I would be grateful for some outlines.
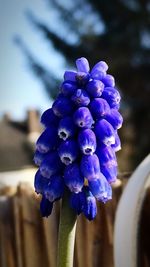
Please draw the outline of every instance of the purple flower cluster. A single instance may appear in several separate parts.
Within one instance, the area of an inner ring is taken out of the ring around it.
[[[83,213],[89,220],[93,220],[96,216],[97,210],[96,200],[100,201],[104,203],[112,198],[112,194],[111,183],[116,182],[117,170],[117,162],[115,152],[120,150],[120,140],[117,131],[122,125],[123,119],[121,115],[118,111],[121,97],[118,91],[115,87],[115,82],[113,76],[107,73],[108,67],[104,61],[99,62],[90,70],[89,64],[86,58],[83,57],[76,60],[77,71],[66,71],[64,75],[64,80],[60,87],[59,93],[51,108],[45,111],[41,117],[41,122],[46,128],[36,142],[36,151],[34,157],[35,164],[40,167],[36,174],[34,183],[36,192],[42,194],[42,198],[40,207],[42,215],[47,217],[51,214],[53,203],[62,197],[66,186],[70,192],[70,204],[77,214]]]

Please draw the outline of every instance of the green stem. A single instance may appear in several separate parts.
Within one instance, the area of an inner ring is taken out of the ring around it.
[[[57,267],[73,267],[74,247],[75,239],[76,223],[77,217],[73,210],[70,208],[69,204],[68,193],[66,192],[62,200],[62,205],[60,217],[59,233],[58,246],[57,263]]]

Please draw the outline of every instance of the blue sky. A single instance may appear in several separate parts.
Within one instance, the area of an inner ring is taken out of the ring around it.
[[[0,37],[0,105],[0,116],[5,112],[10,112],[13,118],[18,119],[24,118],[26,110],[30,108],[36,108],[43,111],[51,105],[51,102],[46,93],[41,82],[36,78],[28,67],[27,62],[25,57],[13,41],[14,35],[19,34],[27,44],[34,56],[38,55],[38,60],[52,70],[57,70],[59,76],[63,76],[64,66],[64,59],[49,46],[39,32],[35,31],[25,16],[25,12],[28,8],[36,15],[43,20],[49,23],[54,22],[56,15],[53,10],[48,9],[47,6],[46,1],[40,0],[0,0],[0,20],[1,24]]]

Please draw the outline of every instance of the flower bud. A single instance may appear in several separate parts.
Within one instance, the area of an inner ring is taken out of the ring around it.
[[[34,184],[35,192],[38,193],[42,194],[44,191],[45,185],[46,187],[49,182],[49,180],[41,175],[40,171],[38,170],[35,175]]]
[[[77,158],[78,154],[78,146],[76,141],[72,140],[65,140],[67,141],[63,141],[58,149],[58,153],[61,160],[65,165],[68,165],[72,163]]]
[[[113,76],[109,74],[105,74],[107,75],[102,79],[103,84],[104,82],[105,87],[114,87],[115,85],[115,81]]]
[[[115,153],[112,147],[110,146],[97,146],[96,153],[96,154],[98,157],[100,162],[100,166],[103,165],[107,166],[105,167],[113,166],[117,166],[117,161]]]
[[[73,95],[76,90],[77,86],[75,82],[67,81],[66,81],[62,83],[60,89],[62,93],[66,96],[70,96]]]
[[[115,130],[116,130],[122,127],[123,119],[120,113],[115,109],[111,109],[111,112],[108,114],[106,114],[105,119],[112,125]]]
[[[86,107],[82,107],[78,108],[75,112],[73,117],[74,121],[74,122],[78,127],[85,128],[91,128],[91,127],[93,123],[94,122],[91,114],[88,108]]]
[[[59,119],[54,113],[52,109],[53,108],[50,108],[48,109],[42,114],[41,119],[41,123],[46,127],[51,127],[52,125],[54,126],[58,126]]]
[[[99,62],[95,65],[91,71],[91,78],[99,80],[101,80],[106,76],[106,72],[108,68],[108,65],[105,63],[107,62],[101,61]]]
[[[84,89],[77,89],[71,98],[71,99],[76,105],[80,107],[82,106],[86,106],[90,103],[90,99],[88,94],[87,93]]]
[[[66,167],[64,173],[64,180],[66,185],[67,185],[71,192],[78,193],[81,191],[84,184],[84,179],[82,175],[81,174],[80,169],[78,165],[79,164],[73,163],[67,166]]]
[[[95,129],[94,127],[95,134],[97,138],[99,141],[107,146],[108,146],[115,143],[115,135],[114,130],[110,123],[105,120],[106,119],[103,119],[99,120],[95,125]]]
[[[105,202],[110,199],[111,199],[110,188],[111,188],[104,175],[101,173],[98,179],[90,181],[89,182],[89,188],[92,193],[96,198],[96,199],[100,201]]]
[[[88,187],[85,187],[84,191],[85,195],[85,199],[84,203],[83,212],[86,218],[91,221],[92,220],[94,219],[97,213],[97,207],[95,198],[90,191]]]
[[[117,166],[112,165],[108,166],[104,165],[101,165],[101,171],[106,178],[109,183],[114,183],[116,181],[117,177]]]
[[[77,72],[75,71],[65,71],[64,76],[64,80],[67,81],[76,82],[76,78]]]
[[[115,143],[111,145],[111,146],[115,152],[119,152],[117,151],[121,150],[121,142],[119,137],[117,131],[115,131]]]
[[[54,174],[56,175],[52,175],[50,182],[45,188],[44,193],[45,197],[51,202],[52,202],[62,197],[64,192],[64,182],[61,176]]]
[[[108,64],[107,66],[106,62],[102,61],[99,61],[93,68],[91,71],[91,78],[98,80],[102,80],[106,75],[106,72],[108,68]]]
[[[96,148],[96,137],[94,133],[91,129],[84,129],[79,132],[78,138],[78,142],[80,149],[83,153],[83,154],[87,155],[91,155],[95,152]]]
[[[57,135],[57,131],[55,127],[49,127],[45,129],[38,139],[36,143],[36,148],[39,152],[44,153],[46,153],[56,147],[56,145],[58,141]]]
[[[99,80],[90,80],[87,85],[86,88],[87,92],[91,95],[89,96],[95,97],[99,97],[101,96],[104,89],[104,84]]]
[[[85,73],[89,72],[90,69],[89,64],[87,59],[83,57],[80,58],[79,57],[76,61],[76,64],[78,72],[85,72]]]
[[[83,212],[84,205],[85,199],[85,197],[84,192],[78,192],[80,193],[75,194],[77,193],[73,193],[71,194],[70,203],[71,207],[75,210],[78,215],[82,212]]]
[[[105,88],[102,94],[102,98],[103,98],[107,101],[111,108],[118,109],[120,105],[119,105],[121,97],[119,93],[115,88],[111,87],[105,87]]]
[[[101,98],[96,98],[92,100],[90,106],[90,110],[92,114],[92,115],[95,119],[99,119],[105,116],[110,113],[110,107],[106,100]]]
[[[96,154],[92,154],[94,155],[84,155],[81,160],[81,163],[80,167],[82,175],[89,180],[97,179],[99,177],[100,173],[100,167],[99,160]]]
[[[40,166],[40,171],[42,175],[43,176],[49,179],[52,175],[56,173],[60,170],[61,170],[62,166],[62,164],[59,157],[57,152],[52,152],[48,154],[43,161]]]
[[[47,217],[51,214],[53,206],[53,205],[52,201],[51,203],[48,199],[47,200],[43,194],[42,199],[40,205],[40,209],[42,216],[43,217]]]
[[[76,80],[78,84],[78,85],[82,86],[86,86],[85,85],[89,80],[90,77],[89,73],[81,72],[77,72],[76,79]]]
[[[106,71],[103,70],[103,71],[97,69],[90,75],[92,79],[94,79],[102,81],[102,80],[106,75]]]
[[[91,75],[95,70],[107,71],[108,70],[108,66],[106,62],[104,61],[100,61],[96,64],[95,64],[91,71]]]
[[[36,149],[34,156],[33,161],[34,159],[34,163],[38,166],[40,166],[43,160],[47,154],[48,153],[41,153],[37,150]]]
[[[60,120],[58,128],[58,135],[61,139],[65,140],[70,137],[74,136],[76,131],[76,127],[73,121],[73,118],[68,116],[69,117],[65,117]]]
[[[58,96],[58,97],[54,102],[52,106],[53,111],[56,116],[60,117],[60,118],[71,114],[69,113],[72,113],[73,107],[71,101],[67,98],[63,96]]]

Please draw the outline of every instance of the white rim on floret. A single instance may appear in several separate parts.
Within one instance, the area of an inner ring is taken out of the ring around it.
[[[108,146],[108,145],[115,144],[115,137],[113,135],[109,137],[105,137],[103,141],[104,144]]]
[[[86,145],[86,146],[83,147],[82,150],[84,154],[88,155],[92,155],[95,151],[94,147]]]
[[[73,161],[73,159],[69,153],[66,153],[64,154],[60,157],[62,162],[66,165],[68,165],[72,163]]]
[[[69,136],[69,132],[64,128],[60,128],[58,131],[58,136],[65,141]]]

